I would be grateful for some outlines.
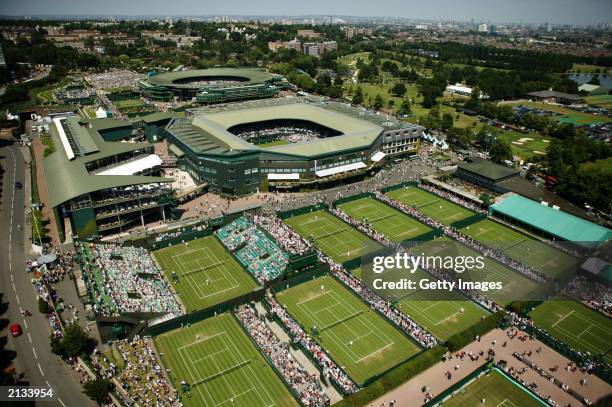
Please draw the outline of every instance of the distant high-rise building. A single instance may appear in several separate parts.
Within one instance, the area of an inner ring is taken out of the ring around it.
[[[478,25],[478,32],[488,32],[488,24],[484,23],[482,23]]]
[[[165,16],[164,23],[171,25],[173,24],[173,20],[172,17],[168,16],[166,18]]]
[[[302,44],[303,53],[306,55],[313,56],[319,56],[319,43],[312,42],[308,42]]]

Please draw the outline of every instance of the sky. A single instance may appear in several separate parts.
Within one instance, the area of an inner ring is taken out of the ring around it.
[[[200,16],[205,15],[338,15],[365,16],[390,16],[423,19],[469,21],[473,19],[477,21],[538,23],[549,22],[553,24],[596,24],[600,22],[612,23],[612,0],[309,0],[305,1],[283,0],[134,0],[0,0],[0,15],[116,15]]]

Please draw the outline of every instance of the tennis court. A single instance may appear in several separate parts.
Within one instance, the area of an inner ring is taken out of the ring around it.
[[[502,249],[506,255],[515,260],[535,268],[535,269],[552,278],[565,276],[575,271],[579,260],[540,241],[530,237],[506,226],[488,219],[485,219],[462,229],[461,232],[467,235],[489,247]]]
[[[513,301],[529,299],[531,294],[537,291],[540,285],[496,261],[486,257],[483,260],[484,268],[480,269],[474,267],[470,269],[466,269],[460,276],[464,281],[493,282],[502,282],[503,289],[498,290],[480,291],[479,293],[484,296],[491,299],[501,306],[505,306]],[[441,237],[432,241],[420,244],[411,251],[415,254],[419,254],[423,253],[430,256],[452,256],[456,258],[458,256],[475,258],[481,254],[458,242],[446,237]]]
[[[461,206],[444,199],[436,195],[415,186],[410,186],[387,192],[386,195],[395,200],[417,209],[425,215],[433,219],[437,220],[446,225],[468,218],[474,215],[475,213]]]
[[[316,331],[314,338],[346,372],[355,382],[360,384],[372,377],[398,364],[419,352],[419,347],[369,307],[332,277],[324,276],[290,288],[276,294],[278,301],[285,306],[288,312],[310,333]]]
[[[374,198],[368,197],[338,205],[340,209],[353,218],[359,221],[366,221],[376,231],[383,234],[392,241],[399,243],[405,240],[420,236],[430,231],[431,228],[410,217],[405,214]]]
[[[191,396],[183,394],[182,401],[185,406],[221,407],[219,406],[246,407],[298,406],[292,395],[240,327],[237,322],[228,312],[196,323],[187,328],[179,328],[155,337],[154,340],[165,368],[169,369],[169,376],[175,387],[180,390],[182,380],[191,386]]]
[[[406,289],[404,294],[397,299],[397,307],[438,339],[445,340],[457,333],[461,332],[479,321],[484,316],[490,313],[456,291],[428,290],[418,288],[419,281],[426,278],[430,283],[438,279],[423,271],[418,268],[415,273],[405,277],[416,282],[417,288],[413,290]]]
[[[575,349],[585,352],[589,352],[593,355],[604,355],[604,361],[612,365],[612,357],[610,339],[612,335],[612,321],[605,316],[575,301],[567,300],[554,300],[543,303],[533,310],[530,315],[536,326],[544,329],[552,335]]]
[[[153,254],[189,312],[208,307],[251,291],[257,287],[256,283],[242,268],[234,258],[228,253],[215,236],[208,236],[203,238],[157,250]],[[173,278],[176,274],[177,281]]]
[[[315,246],[338,263],[342,263],[348,260],[354,259],[368,253],[381,249],[382,246],[362,233],[325,210],[319,210],[285,219],[284,222],[300,235],[306,239],[314,240]]]
[[[529,407],[546,406],[548,405],[538,399],[528,390],[516,383],[496,369],[492,369],[481,376],[470,382],[460,389],[449,399],[443,402],[444,407],[462,407],[466,406],[473,407],[481,406],[500,407]]]

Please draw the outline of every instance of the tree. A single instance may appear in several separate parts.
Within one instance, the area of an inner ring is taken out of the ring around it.
[[[50,312],[50,308],[48,302],[41,297],[39,297],[38,300],[38,306],[39,312],[43,314],[47,314]]]
[[[51,344],[52,352],[64,358],[69,358],[89,353],[93,349],[94,343],[92,339],[88,337],[86,332],[77,324],[70,324],[65,329],[63,338],[59,339],[53,338]]]
[[[453,115],[450,113],[444,113],[442,117],[441,128],[443,131],[447,131],[449,129],[453,126]]]
[[[410,115],[412,112],[410,103],[408,99],[404,99],[402,102],[398,111],[398,114],[405,116]]]
[[[391,89],[391,93],[399,97],[401,97],[406,93],[407,89],[405,85],[401,82],[397,82]]]
[[[598,75],[593,75],[591,79],[588,83],[589,84],[594,85],[601,86],[601,83]]]
[[[100,405],[106,404],[109,399],[109,394],[113,387],[112,383],[109,379],[101,378],[96,378],[85,383],[83,387],[84,387],[84,392],[90,399],[94,401]]]
[[[362,88],[358,86],[352,99],[353,104],[359,105],[363,103],[364,99],[364,97]]]
[[[491,148],[490,152],[490,156],[492,160],[496,162],[501,163],[505,160],[512,160],[512,151],[510,145],[504,140],[498,138],[495,142]]]
[[[384,103],[382,98],[380,94],[377,94],[372,105],[373,109],[377,111],[381,109],[383,107]]]

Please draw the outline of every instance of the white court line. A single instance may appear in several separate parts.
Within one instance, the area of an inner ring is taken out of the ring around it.
[[[554,327],[556,327],[556,325],[563,321],[565,319],[575,311],[573,310],[571,310],[571,311],[562,317],[555,323],[551,326]]]

